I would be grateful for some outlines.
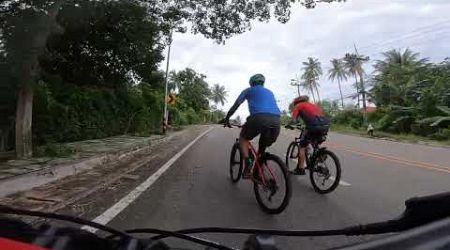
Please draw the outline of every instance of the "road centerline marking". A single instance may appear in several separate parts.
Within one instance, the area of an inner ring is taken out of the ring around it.
[[[328,143],[327,145],[331,147],[336,149],[346,151],[355,154],[368,157],[385,160],[388,161],[400,163],[404,165],[414,166],[420,168],[448,173],[450,174],[450,168],[443,166],[422,162],[409,160],[393,156],[370,152],[361,151],[350,147],[338,144],[332,143]]]
[[[212,127],[202,133],[171,158],[162,166],[154,173],[138,186],[116,203],[94,219],[92,221],[100,224],[105,225],[115,218],[115,217],[127,207],[134,201],[153,184],[155,183],[157,179],[163,175],[183,154],[201,138],[215,128]],[[94,233],[98,230],[98,229],[87,226],[83,226],[81,229]]]

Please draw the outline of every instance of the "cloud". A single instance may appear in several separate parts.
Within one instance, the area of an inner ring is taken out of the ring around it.
[[[450,20],[447,15],[450,11],[450,1],[444,0],[425,1],[421,0],[354,0],[343,3],[322,4],[311,10],[307,10],[300,6],[293,6],[291,19],[286,25],[277,22],[261,23],[255,22],[251,31],[231,38],[223,45],[219,45],[198,35],[188,34],[175,34],[172,48],[171,69],[181,70],[186,67],[190,67],[208,76],[208,80],[211,84],[218,83],[224,85],[228,91],[228,102],[224,108],[228,109],[242,90],[248,86],[248,78],[255,73],[263,73],[267,79],[266,86],[274,91],[281,109],[285,109],[296,94],[296,88],[289,85],[290,80],[300,73],[301,62],[310,56],[319,58],[325,74],[330,67],[329,59],[342,57],[345,53],[354,51],[354,43],[359,48],[359,52],[369,56],[374,60],[380,58],[381,52],[394,48],[410,48],[435,61],[443,60],[446,56],[443,52],[450,51]],[[337,83],[330,82],[325,75],[320,80],[320,91],[322,98],[339,99]],[[353,78],[342,84],[344,95],[353,93]],[[238,112],[242,117],[248,114],[246,107],[241,107]],[[366,72],[371,73],[373,60],[365,66]]]

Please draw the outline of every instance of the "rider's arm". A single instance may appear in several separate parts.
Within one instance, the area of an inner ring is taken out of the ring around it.
[[[236,111],[239,107],[246,99],[247,93],[249,89],[245,89],[239,96],[236,100],[235,102],[228,112],[225,119],[228,120]]]

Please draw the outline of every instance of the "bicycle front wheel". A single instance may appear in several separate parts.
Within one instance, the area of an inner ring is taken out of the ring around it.
[[[230,170],[229,168],[230,174],[230,178],[232,182],[233,183],[237,183],[240,179],[242,173],[243,165],[243,159],[241,151],[238,143],[235,143],[232,148],[230,158]]]
[[[286,155],[286,162],[285,160],[286,167],[289,171],[289,164],[291,164],[293,160],[298,160],[299,148],[298,144],[297,143],[293,141],[294,142],[291,142],[287,150]]]
[[[310,168],[310,180],[314,189],[317,193],[324,194],[329,193],[335,190],[339,184],[341,176],[341,168],[339,160],[337,156],[332,152],[327,150],[323,150],[318,153],[313,162],[315,162],[311,170]]]
[[[274,155],[266,153],[267,154],[263,157],[260,171],[255,166],[254,170],[257,177],[254,181],[254,189],[256,200],[264,212],[271,214],[277,214],[282,212],[288,206],[292,192],[290,179],[285,165],[281,159]]]

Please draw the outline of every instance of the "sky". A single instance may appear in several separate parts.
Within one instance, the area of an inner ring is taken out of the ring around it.
[[[263,73],[266,78],[265,86],[273,91],[281,110],[288,110],[288,105],[297,94],[297,88],[290,86],[290,80],[301,75],[301,63],[309,57],[317,57],[320,61],[325,74],[319,79],[321,99],[335,100],[339,99],[339,91],[337,83],[329,80],[327,75],[331,58],[341,58],[348,52],[354,52],[354,44],[357,48],[359,53],[369,56],[371,61],[365,65],[365,70],[369,75],[373,70],[372,65],[375,60],[382,58],[381,53],[390,49],[402,49],[409,48],[432,61],[441,61],[450,55],[450,0],[348,0],[344,3],[318,4],[315,9],[306,9],[299,5],[293,7],[290,22],[283,24],[273,21],[266,23],[254,22],[251,31],[230,38],[224,45],[218,44],[199,35],[175,33],[171,50],[170,70],[181,70],[188,67],[207,76],[207,81],[210,85],[218,83],[226,87],[228,92],[227,104],[218,107],[225,111],[229,109],[242,90],[248,87],[248,78],[255,73]],[[352,80],[341,83],[344,96],[355,92]],[[247,105],[243,104],[235,114],[245,117],[249,114]],[[347,104],[356,101],[346,99]],[[165,61],[160,68],[165,69]],[[308,94],[305,89],[301,94]]]

